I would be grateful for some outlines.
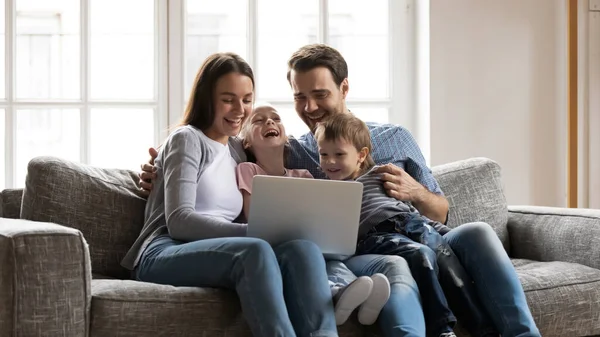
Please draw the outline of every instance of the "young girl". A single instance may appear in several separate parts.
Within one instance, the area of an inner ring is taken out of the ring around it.
[[[451,230],[441,223],[431,220],[422,215],[409,203],[398,200],[386,194],[380,175],[375,172],[375,165],[371,156],[372,148],[369,130],[365,123],[350,113],[334,115],[316,127],[315,136],[318,145],[321,169],[331,180],[354,180],[363,183],[363,195],[358,238],[357,254],[365,254],[372,253],[398,255],[404,257],[408,263],[421,295],[428,336],[454,336],[453,329],[456,319],[448,306],[446,296],[467,330],[474,336],[499,336],[480,303],[471,280],[450,247],[442,237]]]
[[[307,178],[314,178],[307,170],[285,168],[287,136],[279,115],[274,107],[265,103],[256,104],[253,112],[242,128],[243,143],[250,161],[238,164],[236,171],[238,182],[238,186],[243,196],[243,214],[248,220],[252,190],[252,178],[256,175],[268,175]],[[345,285],[329,280],[335,305],[336,324],[342,325],[354,310],[359,307],[358,319],[361,324],[369,325],[374,323],[390,295],[390,286],[386,277],[382,274],[375,274],[370,277],[364,276],[356,278],[352,283]],[[346,266],[338,262],[336,268],[347,268]],[[346,273],[351,273],[348,269]]]

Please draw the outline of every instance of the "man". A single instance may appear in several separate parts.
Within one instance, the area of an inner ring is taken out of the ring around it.
[[[444,236],[476,284],[483,304],[501,335],[522,336],[540,336],[527,305],[522,288],[512,265],[498,238],[488,224],[474,223],[460,226]],[[298,139],[290,138],[291,150],[287,167],[294,169],[308,169],[315,178],[324,178],[324,174],[319,170],[319,155],[316,142],[312,133],[317,123],[335,114],[349,113],[345,100],[349,90],[347,63],[338,51],[326,45],[314,44],[302,47],[294,53],[288,62],[288,79],[294,94],[295,110],[311,131]],[[396,125],[368,123],[373,142],[373,159],[380,168],[385,189],[389,195],[403,201],[410,201],[425,217],[445,223],[448,212],[448,203],[414,139],[406,129]],[[384,273],[391,283],[391,298],[380,313],[379,322],[385,336],[425,336],[425,325],[417,287],[405,261],[396,256],[376,255],[352,256],[344,262],[356,276],[369,276],[375,273]],[[145,181],[153,177],[151,165],[145,164],[140,175],[142,187],[149,190],[152,185]],[[349,282],[355,276],[336,273],[335,265],[327,265],[334,277]],[[155,156],[156,151],[151,148],[151,156]]]

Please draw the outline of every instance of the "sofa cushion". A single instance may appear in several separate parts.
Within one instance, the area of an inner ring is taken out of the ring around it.
[[[18,219],[20,216],[21,205],[23,192],[23,189],[6,189],[0,192],[0,217]]]
[[[513,262],[525,292],[530,309],[542,335],[546,337],[559,336],[587,336],[600,334],[600,279],[600,270],[574,263],[560,262],[540,262],[514,258]]]
[[[192,336],[200,335],[210,337],[252,336],[242,315],[238,299],[234,292],[210,288],[178,287],[126,280],[112,280],[101,279],[92,281],[91,336],[109,336],[118,330],[121,337]],[[353,321],[345,324],[340,330],[340,337],[356,337],[363,336],[363,329]]]
[[[453,228],[466,223],[475,222],[486,222],[492,227],[499,237],[508,252],[509,246],[507,223],[508,213],[507,204],[503,190],[499,165],[495,161],[485,158],[473,158],[433,167],[432,171],[441,188],[449,202],[448,226]]]
[[[21,214],[21,218],[35,221],[52,222],[75,228],[81,231],[89,244],[93,272],[117,278],[129,278],[130,272],[120,266],[120,262],[139,234],[144,220],[144,212],[146,200],[142,197],[137,184],[138,178],[135,172],[125,170],[97,168],[52,157],[37,157],[29,162]]]

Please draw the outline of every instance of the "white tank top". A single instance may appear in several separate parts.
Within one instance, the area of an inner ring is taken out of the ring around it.
[[[231,222],[239,216],[242,210],[243,204],[243,197],[237,185],[235,169],[237,164],[231,155],[228,145],[217,142],[203,135],[210,148],[214,151],[214,159],[205,169],[201,175],[198,182],[197,188],[195,210],[201,214],[218,218]]]

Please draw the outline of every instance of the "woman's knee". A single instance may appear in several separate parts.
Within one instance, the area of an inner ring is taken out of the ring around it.
[[[279,261],[280,265],[292,263],[292,264],[301,263],[306,263],[322,265],[325,269],[325,261],[322,253],[319,247],[313,241],[298,239],[296,240],[292,240],[281,244],[274,248],[275,255]]]
[[[240,251],[243,252],[244,259],[256,259],[260,260],[267,259],[275,259],[275,255],[273,250],[270,244],[264,240],[256,238],[244,238],[240,243],[241,247]]]
[[[288,241],[279,245],[274,249],[277,255],[284,254],[288,254],[298,256],[310,255],[311,256],[316,255],[314,254],[322,255],[320,248],[313,242],[309,240],[298,239],[294,240]]]

